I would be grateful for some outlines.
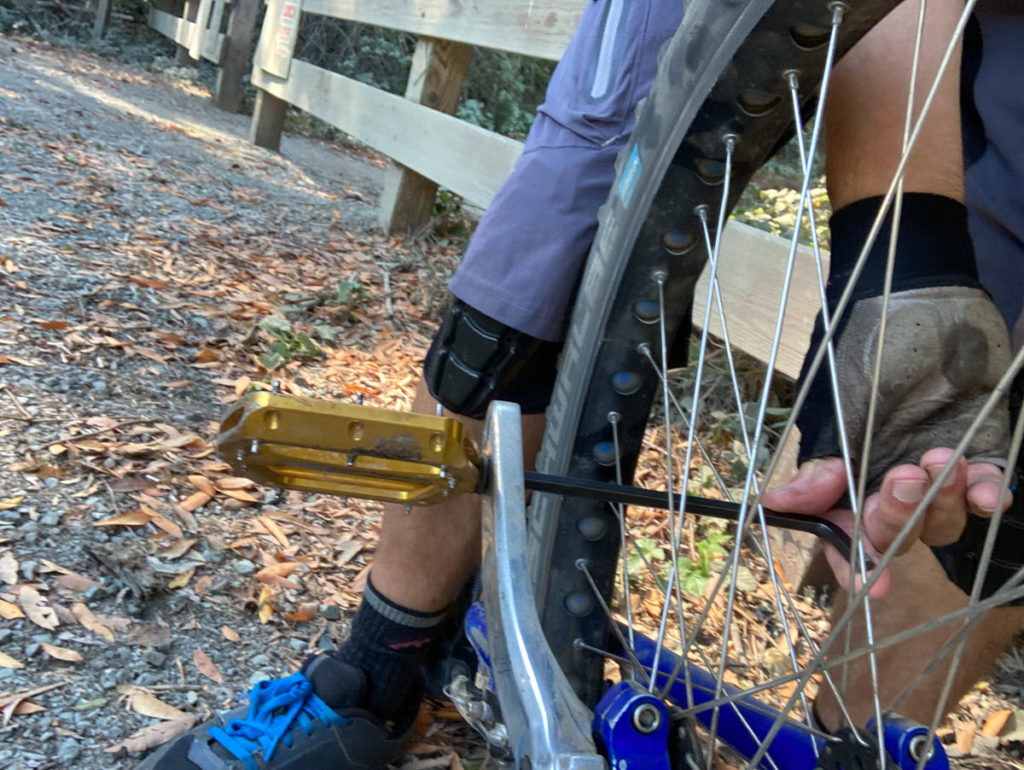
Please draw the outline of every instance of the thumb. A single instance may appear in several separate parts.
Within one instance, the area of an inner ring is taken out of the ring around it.
[[[820,514],[830,511],[846,491],[846,484],[843,461],[839,457],[814,458],[801,465],[795,477],[786,484],[766,492],[761,499],[766,507],[783,512],[801,513],[811,515]]]

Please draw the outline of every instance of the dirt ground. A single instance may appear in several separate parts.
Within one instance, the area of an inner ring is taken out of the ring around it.
[[[280,380],[285,392],[406,407],[457,250],[443,240],[392,238],[375,228],[375,209],[387,164],[380,158],[288,134],[278,155],[248,144],[249,118],[217,111],[203,89],[176,75],[152,73],[73,50],[0,35],[0,768],[132,768],[145,751],[228,705],[258,679],[285,675],[316,649],[331,651],[347,633],[347,618],[357,606],[379,526],[379,506],[264,490],[236,477],[215,457],[213,441],[222,407],[243,392]],[[1019,750],[1024,713],[1017,708],[1023,664],[1019,655],[1003,659],[1005,681],[980,687],[948,738],[973,756],[962,767],[1021,767],[1004,749]],[[408,768],[480,767],[480,748],[445,703],[432,703],[421,714],[421,736],[410,750]]]

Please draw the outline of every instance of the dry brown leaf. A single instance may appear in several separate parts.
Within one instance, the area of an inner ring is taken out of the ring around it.
[[[99,587],[101,584],[92,579],[74,572],[69,572],[63,574],[57,575],[54,579],[57,584],[76,592],[84,593],[95,587]]]
[[[14,716],[28,715],[41,712],[46,710],[46,708],[31,701],[25,700],[21,700],[15,707],[12,712]]]
[[[0,651],[0,667],[18,669],[24,668],[24,664],[7,654]]]
[[[194,538],[189,538],[173,543],[165,548],[160,550],[158,554],[161,558],[173,560],[182,556],[190,550],[198,541]]]
[[[981,731],[982,736],[993,737],[1000,735],[1004,728],[1009,718],[1014,712],[1010,709],[1003,709],[993,713],[987,718]]]
[[[19,564],[16,558],[9,552],[5,552],[0,558],[0,581],[12,585],[18,583],[18,572]]]
[[[113,516],[94,523],[93,526],[139,526],[144,525],[150,522],[151,516],[143,510],[135,510]]]
[[[46,600],[33,588],[29,586],[21,586],[19,592],[19,603],[29,620],[38,625],[49,630],[53,630],[60,624],[54,609],[46,605]]]
[[[237,500],[245,502],[254,503],[260,502],[258,498],[243,490],[237,489],[225,489],[220,491],[226,495]]]
[[[217,489],[222,490],[233,490],[252,488],[255,484],[249,479],[241,477],[226,477],[221,479],[217,480],[216,485]]]
[[[160,529],[176,538],[182,539],[184,534],[180,526],[167,517],[155,512],[149,511],[150,521]]]
[[[235,630],[225,624],[221,629],[222,636],[226,639],[232,642],[240,642],[240,636]]]
[[[208,348],[202,348],[196,353],[195,360],[200,363],[208,363],[219,359],[219,352],[216,350]]]
[[[280,562],[263,568],[255,573],[256,579],[262,579],[272,577],[286,577],[292,573],[298,566],[298,562]]]
[[[162,720],[179,720],[189,718],[186,713],[158,699],[154,696],[140,689],[133,689],[130,694],[129,707],[137,713]]]
[[[168,589],[178,589],[183,588],[188,585],[195,573],[197,568],[193,566],[174,577],[168,584]]]
[[[117,752],[126,751],[130,753],[142,752],[159,746],[189,731],[195,725],[196,718],[188,715],[185,718],[160,722],[143,728],[133,733],[121,742],[107,748],[107,752]]]
[[[84,603],[78,602],[72,605],[72,613],[81,625],[110,642],[116,641],[112,629],[101,622]]]
[[[139,346],[135,346],[131,349],[136,353],[144,357],[159,363],[163,363],[167,361],[168,357],[162,355],[158,352],[149,348]]]
[[[58,646],[44,642],[40,645],[44,651],[52,657],[69,662],[80,662],[84,659],[81,654],[75,650]]]
[[[50,685],[46,685],[28,690],[5,695],[0,695],[0,710],[2,710],[2,723],[6,725],[17,711],[23,702],[32,697],[64,685],[67,682],[59,682]]]
[[[205,493],[212,498],[216,495],[216,487],[210,479],[202,475],[196,474],[192,474],[187,476],[188,481],[201,492]]]
[[[251,378],[245,375],[239,377],[234,384],[234,392],[236,397],[239,397],[244,394],[252,382]]]
[[[211,500],[213,496],[203,491],[198,491],[185,498],[179,505],[183,510],[190,512],[194,511],[201,507]]]
[[[300,604],[295,612],[286,613],[282,613],[283,617],[292,622],[307,622],[313,620],[317,615],[319,604],[316,602],[305,602]]]
[[[23,495],[0,500],[0,510],[7,510],[16,508],[26,496]]]
[[[275,538],[282,547],[286,548],[290,547],[289,539],[277,523],[268,517],[264,516],[258,516],[257,519],[261,523],[271,536]]]
[[[219,684],[224,682],[223,676],[211,658],[205,652],[198,648],[193,650],[193,660],[198,670],[205,676]]]
[[[972,721],[956,721],[955,726],[955,740],[957,748],[962,755],[966,755],[970,754],[977,728],[976,724]]]
[[[25,616],[24,612],[16,604],[0,599],[0,618],[5,619],[15,619],[24,618]]]
[[[268,622],[274,611],[274,609],[271,601],[275,592],[270,587],[266,586],[261,590],[257,600],[258,608],[258,615],[260,622],[264,624]]]

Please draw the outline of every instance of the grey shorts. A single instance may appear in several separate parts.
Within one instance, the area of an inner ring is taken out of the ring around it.
[[[448,286],[457,297],[504,323],[542,340],[563,340],[571,298],[596,230],[598,209],[606,199],[614,177],[614,161],[632,131],[636,105],[649,89],[657,68],[657,52],[682,20],[681,0],[596,0],[590,3],[548,86],[546,98],[526,140],[523,153],[480,222],[461,265]]]

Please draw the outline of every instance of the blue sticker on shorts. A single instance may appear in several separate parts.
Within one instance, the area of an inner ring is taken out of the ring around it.
[[[619,181],[617,187],[618,194],[624,207],[628,207],[638,181],[643,169],[639,156],[638,147],[634,145]]]

